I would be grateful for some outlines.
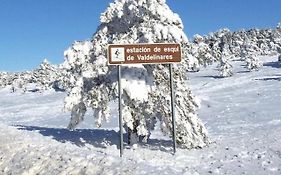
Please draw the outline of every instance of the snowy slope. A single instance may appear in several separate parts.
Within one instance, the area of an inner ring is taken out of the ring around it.
[[[200,98],[202,103],[199,115],[208,128],[211,137],[214,142],[210,147],[199,150],[184,150],[178,149],[176,155],[172,155],[172,142],[159,136],[159,132],[155,132],[148,144],[131,147],[127,146],[122,160],[119,156],[118,143],[118,129],[117,110],[112,111],[112,115],[115,116],[114,120],[107,124],[104,129],[95,129],[90,111],[86,117],[86,121],[82,123],[77,131],[69,131],[65,129],[69,120],[69,114],[62,111],[65,94],[51,91],[41,93],[30,93],[22,94],[18,92],[13,94],[7,89],[0,90],[0,174],[108,174],[245,174],[281,174],[281,114],[280,110],[281,98],[281,82],[280,65],[274,62],[277,57],[266,57],[262,59],[266,64],[259,72],[248,72],[240,65],[244,64],[238,61],[234,63],[234,76],[222,79],[217,77],[218,72],[214,71],[215,65],[196,73],[188,73],[190,78],[190,85],[194,93]]]

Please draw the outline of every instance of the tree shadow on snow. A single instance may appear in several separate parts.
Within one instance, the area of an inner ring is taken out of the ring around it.
[[[248,70],[244,70],[236,72],[239,74],[244,74],[252,72]]]
[[[41,91],[37,88],[35,88],[33,89],[26,90],[29,92],[33,92],[33,93]]]
[[[68,142],[76,145],[80,147],[82,147],[88,144],[101,148],[105,148],[108,146],[117,145],[118,150],[120,142],[119,138],[120,138],[119,134],[120,133],[113,130],[93,129],[82,129],[70,130],[62,128],[49,128],[45,127],[31,126],[15,125],[16,128],[20,130],[30,131],[34,131],[39,133],[44,136],[51,137],[55,140],[64,143]],[[172,146],[172,141],[168,140],[149,139],[147,144],[140,144],[141,147],[150,148],[148,149],[155,150],[160,150],[168,152],[171,149],[167,148]],[[126,132],[123,136],[124,140],[124,145],[127,146],[127,136]]]
[[[281,68],[281,63],[279,62],[266,62],[268,63],[264,63],[263,66],[275,68]]]
[[[107,145],[118,145],[119,141],[119,134],[116,132],[112,130],[87,129],[82,129],[70,130],[62,128],[51,128],[34,126],[30,126],[16,125],[15,128],[16,126],[19,130],[34,131],[35,131],[45,136],[51,137],[57,141],[64,143],[69,142],[78,146],[85,146],[87,143],[96,147],[104,147]]]
[[[268,81],[281,81],[281,76],[277,77],[270,77],[258,78],[254,80]]]
[[[223,79],[224,77],[223,76],[215,75],[208,75],[206,76],[202,76],[202,78],[208,78],[219,79]]]

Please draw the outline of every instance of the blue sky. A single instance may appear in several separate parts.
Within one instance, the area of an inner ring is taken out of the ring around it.
[[[56,64],[63,62],[63,53],[71,44],[74,40],[81,40],[90,39],[95,31],[99,23],[99,16],[113,0],[0,0],[0,71],[18,71],[34,69],[41,63],[44,58],[47,58],[51,63]],[[255,28],[253,27],[262,28],[276,27],[278,22],[281,22],[281,0],[167,0],[168,4],[174,12],[178,13],[181,17],[185,26],[185,31],[189,38],[198,33],[202,35],[226,27],[232,30]]]

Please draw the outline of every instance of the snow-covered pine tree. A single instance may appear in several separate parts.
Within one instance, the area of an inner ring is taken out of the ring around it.
[[[91,42],[89,41],[75,41],[70,48],[65,51],[64,54],[65,59],[64,63],[60,65],[60,69],[62,74],[63,75],[59,77],[59,81],[64,88],[65,89],[69,90],[75,87],[75,83],[79,77],[83,76],[87,77],[91,77],[91,70],[82,72],[81,71],[82,69],[86,69],[81,67],[86,65],[85,64],[85,60],[90,58],[89,54],[92,47],[93,47]],[[85,73],[89,74],[90,75],[85,75]]]
[[[14,75],[15,75],[14,73],[4,72],[0,72],[0,88],[4,88],[12,84],[14,79],[15,79]]]
[[[5,73],[5,75],[2,80],[3,86],[3,87],[10,86],[10,92],[15,92],[19,90],[22,90],[22,92],[26,92],[26,85],[28,84],[29,80],[27,75],[29,75],[29,72],[27,71],[25,72],[19,72],[9,73]]]
[[[263,65],[259,58],[258,59],[257,55],[252,54],[248,54],[248,55],[245,60],[246,62],[246,68],[250,71],[254,71],[254,70],[256,71],[260,69]]]
[[[260,70],[258,69],[264,65],[262,63],[257,56],[257,48],[255,44],[249,39],[251,38],[246,38],[243,44],[241,51],[241,59],[245,61],[246,63],[245,67],[250,71],[256,70]]]
[[[277,45],[278,62],[281,63],[281,23],[279,23],[276,28],[275,36],[274,41]]]
[[[72,55],[67,53],[66,58],[71,59],[77,56],[77,58],[83,60],[81,66],[77,66],[76,60],[71,66],[77,74],[74,86],[65,100],[65,107],[72,111],[72,115],[69,128],[73,129],[77,124],[83,120],[86,108],[93,108],[97,126],[101,126],[103,120],[109,118],[109,102],[117,98],[117,70],[116,66],[108,66],[107,61],[107,48],[108,44],[117,43],[168,43],[170,42],[183,44],[189,41],[183,31],[183,25],[179,16],[171,11],[164,0],[115,0],[101,16],[101,23],[91,41],[92,47],[91,51],[87,54],[78,56],[78,54],[83,48],[76,52],[74,48],[69,48],[76,54]],[[171,122],[170,109],[169,73],[167,65],[133,65],[122,67],[123,105],[124,105],[123,118],[125,125],[128,129],[138,135],[147,138],[154,127],[157,118],[161,123],[162,130],[170,134],[172,126]],[[209,144],[209,140],[206,129],[196,113],[198,105],[194,97],[186,84],[187,79],[186,74],[186,65],[182,64],[178,64],[174,66],[174,76],[176,95],[176,124],[177,128],[176,139],[178,143],[185,148],[194,148],[203,147]]]
[[[281,63],[281,45],[277,48],[278,58],[278,63]]]
[[[55,87],[54,87],[56,80],[57,82],[60,76],[61,78],[61,72],[58,68],[58,67],[49,63],[47,59],[44,59],[42,63],[38,66],[40,67],[36,69],[32,72],[32,82],[36,83],[36,86],[37,84],[39,90],[42,91],[54,88],[57,88]]]
[[[200,70],[200,67],[198,59],[194,56],[193,47],[194,49],[194,43],[188,42],[184,42],[186,43],[183,43],[181,47],[182,51],[182,53],[185,57],[185,58],[182,63],[185,65],[186,65],[186,70],[189,72],[196,72]]]
[[[219,61],[218,69],[220,72],[220,76],[223,77],[229,77],[233,75],[232,69],[232,65],[229,62],[229,58],[231,58],[224,53],[226,52],[223,52],[220,60]]]
[[[231,43],[229,43],[230,50],[232,55],[236,57],[239,57],[241,47],[240,43],[243,43],[241,38],[239,34],[239,32],[235,31],[237,32],[232,32],[231,37]]]
[[[23,93],[27,92],[26,91],[26,85],[27,83],[24,78],[19,72],[17,75],[16,73],[16,77],[13,81],[11,85],[11,92],[15,92],[17,90],[22,90]]]
[[[7,72],[0,72],[0,88],[3,88],[7,86],[7,81],[9,80],[7,80],[9,76]]]
[[[201,36],[197,34],[195,35],[194,36],[194,42],[192,46],[192,53],[194,56],[194,57],[198,59],[198,62],[201,66],[202,64],[205,68],[208,65],[212,64],[214,61],[214,59],[212,55],[211,56],[211,51],[208,45],[204,42],[204,38]]]

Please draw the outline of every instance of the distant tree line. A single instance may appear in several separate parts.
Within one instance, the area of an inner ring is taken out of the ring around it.
[[[46,59],[39,65],[39,67],[31,71],[15,72],[0,72],[0,88],[3,88],[7,86],[11,86],[10,87],[11,92],[15,92],[21,90],[19,91],[25,92],[28,90],[41,92],[49,89],[62,90],[65,88],[61,86],[61,84],[63,68],[59,68],[58,66],[50,64]],[[27,85],[31,85],[29,84],[34,84],[34,85],[32,89],[28,89]]]
[[[232,67],[229,62],[235,58],[246,62],[246,67],[250,70],[256,70],[262,66],[257,56],[272,55],[279,55],[278,60],[277,61],[281,62],[281,23],[279,23],[276,28],[270,29],[259,29],[241,30],[232,32],[226,28],[209,34],[204,36],[195,35],[193,40],[182,44],[183,51],[186,58],[184,60],[186,65],[185,67],[187,71],[199,71],[201,66],[205,67],[216,62],[219,63],[218,68],[221,72],[222,77],[232,76],[231,67]],[[73,84],[75,78],[75,74],[70,74],[69,68],[71,63],[63,64],[58,66],[50,64],[46,59],[35,70],[20,72],[0,72],[0,88],[10,86],[12,92],[21,89],[22,91],[26,91],[26,84],[34,83],[38,92],[49,89],[64,90],[70,88]],[[78,58],[75,62],[79,62]],[[82,64],[74,64],[78,66]],[[75,42],[79,45],[80,42]]]
[[[263,65],[258,58],[258,56],[271,55],[277,55],[278,53],[280,59],[281,49],[281,24],[279,23],[276,28],[272,29],[259,29],[241,30],[232,32],[228,29],[222,29],[218,31],[205,36],[195,35],[193,41],[187,45],[188,51],[193,58],[189,63],[189,67],[188,71],[200,70],[200,66],[206,66],[211,64],[215,62],[219,62],[219,68],[222,72],[222,76],[231,76],[232,74],[230,70],[231,66],[228,61],[239,58],[242,61],[246,61],[246,66],[250,71],[259,69]]]

